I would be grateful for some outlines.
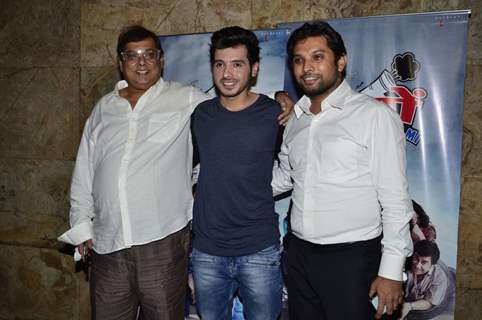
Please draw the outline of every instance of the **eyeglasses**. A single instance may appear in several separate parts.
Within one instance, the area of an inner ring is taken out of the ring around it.
[[[123,61],[130,64],[135,64],[140,62],[141,56],[143,57],[145,62],[151,64],[153,64],[160,59],[160,50],[152,49],[138,49],[136,50],[130,50],[123,52],[121,52],[121,56]]]

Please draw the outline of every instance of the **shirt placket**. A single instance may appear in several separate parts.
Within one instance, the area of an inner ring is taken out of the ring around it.
[[[119,183],[118,188],[119,192],[122,227],[124,238],[124,242],[126,246],[132,246],[132,234],[130,222],[129,213],[127,191],[127,178],[128,170],[137,135],[137,126],[138,114],[135,110],[128,113],[129,125],[127,139],[125,146],[124,153],[122,157],[120,168],[119,177]]]
[[[303,220],[305,229],[308,235],[312,236],[316,235],[315,228],[318,224],[315,218],[316,205],[320,203],[317,200],[321,195],[316,194],[315,185],[319,177],[315,170],[317,162],[322,161],[319,159],[320,155],[320,150],[315,150],[314,145],[315,139],[318,138],[316,127],[322,125],[322,121],[326,116],[327,110],[315,115],[311,114],[311,120],[309,125],[308,140],[306,159],[306,164],[304,184],[304,218]]]
[[[311,120],[308,129],[307,149],[306,158],[306,163],[304,183],[304,197],[303,201],[304,205],[303,220],[303,228],[310,237],[314,235],[314,216],[313,207],[314,203],[313,192],[313,179],[316,177],[313,177],[313,167],[315,164],[316,152],[314,152],[313,142],[313,138],[314,132],[313,126],[316,122],[316,118],[318,118],[311,114],[309,116]]]

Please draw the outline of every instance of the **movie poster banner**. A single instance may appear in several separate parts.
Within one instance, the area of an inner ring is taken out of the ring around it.
[[[469,11],[444,12],[331,20],[327,21],[343,36],[348,53],[347,80],[353,88],[384,102],[399,113],[405,128],[407,147],[407,164],[410,194],[412,198],[415,213],[411,222],[411,232],[415,247],[415,258],[408,260],[406,266],[405,303],[399,318],[412,319],[453,319],[455,296],[455,274],[457,255],[457,238],[460,192],[461,155],[463,120],[463,106],[467,35]],[[209,46],[210,34],[160,37],[166,52],[165,79],[194,85],[213,93],[209,62]],[[295,98],[297,93],[286,65],[286,42],[290,32],[302,23],[281,24],[277,30],[260,30],[255,32],[261,41],[261,72],[254,91],[261,92],[277,91],[284,87]],[[290,197],[276,202],[282,236],[286,233],[286,220]],[[242,305],[237,301],[233,307],[233,319],[242,319]],[[285,309],[281,319],[288,319]],[[284,307],[288,297],[284,290]],[[194,312],[190,317],[196,319]]]

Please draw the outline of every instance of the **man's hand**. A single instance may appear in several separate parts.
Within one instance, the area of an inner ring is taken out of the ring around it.
[[[79,252],[81,256],[83,261],[85,262],[86,257],[91,249],[92,249],[93,245],[92,239],[90,239],[77,246],[78,252]]]
[[[392,280],[378,276],[374,281],[371,286],[369,294],[371,298],[377,295],[378,297],[378,306],[377,311],[375,316],[376,320],[381,318],[386,305],[386,311],[388,315],[392,315],[393,312],[397,310],[398,306],[402,303],[403,299],[402,282],[398,281]]]
[[[286,91],[280,91],[275,94],[275,98],[276,100],[280,105],[283,111],[278,117],[279,123],[281,125],[286,125],[290,117],[294,104],[293,100],[291,99]]]

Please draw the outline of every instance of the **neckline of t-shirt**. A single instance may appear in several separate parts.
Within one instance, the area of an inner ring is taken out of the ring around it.
[[[241,110],[237,111],[233,111],[229,110],[223,106],[220,100],[220,97],[217,97],[216,104],[218,108],[229,114],[237,114],[249,111],[250,110],[258,104],[264,96],[263,94],[258,94],[258,96],[255,101],[245,108]]]

